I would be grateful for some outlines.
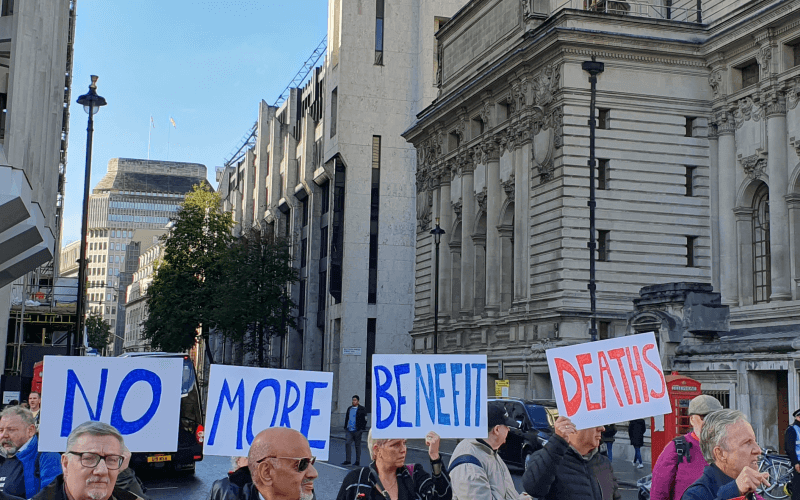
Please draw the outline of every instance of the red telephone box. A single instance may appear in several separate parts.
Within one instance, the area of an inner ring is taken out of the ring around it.
[[[701,386],[700,382],[674,372],[665,378],[672,409],[672,413],[664,415],[664,427],[663,431],[657,431],[655,423],[656,417],[651,418],[651,459],[654,464],[668,442],[677,437],[693,431],[689,421],[688,409],[690,401],[695,397],[701,394]]]
[[[31,390],[33,392],[37,392],[41,394],[42,387],[43,373],[43,361],[39,361],[34,364],[32,385]]]

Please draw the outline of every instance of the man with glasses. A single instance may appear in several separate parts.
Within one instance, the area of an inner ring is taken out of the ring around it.
[[[30,498],[53,481],[60,472],[59,462],[60,458],[58,453],[39,453],[36,423],[32,413],[28,410],[20,406],[12,406],[5,409],[0,415],[0,491],[15,496]]]
[[[80,425],[71,432],[67,440],[67,450],[61,457],[62,474],[49,485],[30,500],[141,500],[140,496],[114,487],[124,461],[127,450],[122,436],[115,428],[105,423],[91,421]]]
[[[255,438],[248,453],[248,465],[254,483],[245,486],[238,497],[242,500],[312,500],[314,496],[314,481],[318,474],[314,466],[315,458],[312,454],[307,439],[298,431],[286,428],[272,428],[261,431]]]

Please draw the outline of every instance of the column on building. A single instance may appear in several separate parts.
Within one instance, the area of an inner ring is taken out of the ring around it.
[[[486,260],[485,276],[486,288],[486,298],[485,309],[490,316],[497,313],[500,307],[502,247],[498,226],[503,198],[500,185],[500,149],[494,139],[489,138],[483,145],[487,165],[486,172],[486,184],[487,188],[486,205],[487,209],[486,220],[486,240],[485,244]]]
[[[711,220],[711,269],[712,285],[715,290],[720,290],[720,251],[719,228],[719,158],[718,153],[719,144],[718,137],[716,133],[716,127],[712,126],[709,129],[709,157],[710,161],[709,172],[709,189]]]
[[[452,172],[450,166],[446,165],[440,179],[439,196],[439,208],[440,226],[445,232],[441,238],[439,262],[439,313],[440,317],[450,315],[451,307],[451,268],[450,241],[452,236],[453,218],[453,211],[451,203],[451,184]]]
[[[738,207],[734,209],[734,214],[736,222],[738,253],[738,269],[740,270],[738,282],[738,292],[739,300],[741,305],[752,305],[754,300],[753,294],[754,290],[753,275],[752,269],[753,263],[753,244],[752,240],[753,220],[754,210],[750,207]]]
[[[788,209],[785,197],[787,193],[788,179],[787,149],[785,143],[787,135],[786,110],[785,99],[782,92],[777,92],[766,106],[767,138],[770,146],[767,158],[767,168],[769,179],[770,231],[771,292],[770,301],[792,300],[791,281]]]
[[[793,280],[800,280],[800,193],[791,193],[785,197],[788,209],[789,221],[789,233],[791,245],[792,265],[792,273],[791,275]],[[800,282],[796,281],[793,287],[795,293],[794,300],[800,299],[800,294],[798,294],[798,285]]]
[[[468,158],[462,167],[462,174],[461,178],[462,186],[462,219],[461,230],[462,234],[461,253],[461,315],[472,316],[474,309],[474,292],[473,288],[475,255],[475,246],[471,236],[475,221],[474,165],[472,158]]]
[[[514,301],[525,300],[528,294],[528,283],[530,271],[529,258],[529,210],[530,188],[528,165],[530,160],[531,136],[526,129],[523,134],[522,141],[518,143],[514,156],[515,187],[514,242]]]
[[[739,270],[736,245],[737,240],[736,221],[734,213],[736,194],[736,170],[737,166],[735,138],[735,125],[733,117],[730,113],[726,113],[722,120],[717,125],[718,137],[719,213],[720,253],[720,288],[723,304],[730,305],[739,305],[738,286],[738,276]]]

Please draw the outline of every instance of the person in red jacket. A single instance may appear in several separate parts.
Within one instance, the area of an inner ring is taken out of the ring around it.
[[[699,436],[705,416],[713,411],[724,409],[717,399],[709,395],[701,395],[694,398],[690,403],[688,411],[693,431],[668,443],[653,466],[652,483],[650,494],[651,500],[679,500],[687,488],[695,482],[703,473],[704,468],[709,465],[704,458],[700,447]]]

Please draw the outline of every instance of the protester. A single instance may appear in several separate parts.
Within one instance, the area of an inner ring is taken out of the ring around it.
[[[646,424],[644,419],[634,419],[629,422],[628,429],[628,433],[631,445],[634,447],[634,454],[633,465],[640,469],[644,467],[641,453],[641,449],[644,444],[644,435],[646,431]]]
[[[118,475],[125,461],[125,455],[128,451],[122,436],[113,426],[100,422],[88,421],[75,428],[67,438],[66,451],[61,457],[62,473],[49,485],[33,497],[32,500],[142,500],[140,496],[121,489],[115,486]]]
[[[20,406],[11,406],[0,412],[0,453],[2,462],[0,475],[6,478],[3,489],[4,493],[27,498],[32,497],[56,478],[60,471],[59,463],[60,457],[58,453],[38,453],[38,436],[34,418],[30,411]]]
[[[40,393],[36,391],[32,391],[29,395],[28,399],[30,410],[33,415],[38,429],[40,420],[41,397]]]
[[[654,464],[652,473],[651,500],[677,500],[681,498],[685,490],[699,478],[703,473],[704,468],[708,465],[701,450],[699,436],[704,423],[705,416],[714,411],[721,410],[722,406],[717,399],[709,395],[700,395],[692,399],[688,407],[689,421],[693,430],[685,436],[680,436],[669,442],[665,447]]]
[[[362,433],[366,428],[367,422],[366,409],[359,404],[360,399],[358,395],[354,395],[352,399],[352,406],[348,408],[345,414],[344,426],[346,433],[345,451],[346,455],[346,459],[341,465],[351,465],[351,444],[355,445],[355,461],[353,465],[360,466],[361,444]]]
[[[314,495],[314,481],[318,475],[313,465],[316,459],[311,453],[308,441],[299,431],[280,427],[266,429],[260,432],[252,442],[248,456],[248,465],[253,482],[244,485],[238,496],[238,500],[311,500]]]
[[[525,493],[521,494],[517,492],[510,473],[504,461],[498,456],[497,451],[505,442],[512,423],[503,410],[490,404],[487,415],[488,427],[488,437],[484,439],[464,439],[457,445],[451,457],[449,474],[452,485],[454,500],[499,500],[526,499],[530,497]]]
[[[208,500],[235,500],[239,497],[240,493],[247,484],[252,484],[252,477],[249,470],[247,457],[238,456],[240,457],[232,457],[232,470],[228,472],[228,477],[213,482],[209,495]]]
[[[116,480],[115,486],[120,489],[137,495],[145,500],[149,500],[149,498],[145,495],[146,489],[141,481],[136,475],[134,470],[129,465],[131,456],[131,452],[125,447],[123,454],[124,460]]]
[[[556,421],[554,434],[544,447],[532,454],[528,467],[523,476],[523,485],[527,493],[534,497],[549,500],[620,500],[621,496],[611,464],[607,457],[597,452],[604,427],[598,426],[578,431],[569,418],[561,416]]]
[[[792,496],[792,500],[800,500],[800,408],[793,413],[794,420],[790,426],[786,429],[784,440],[784,446],[786,453],[791,461],[793,469],[791,481]]]
[[[758,461],[761,451],[752,428],[743,413],[737,410],[722,409],[706,415],[699,437],[703,456],[710,465],[705,468],[701,477],[687,489],[682,496],[682,500],[727,500],[755,492],[761,485],[769,486],[769,472],[758,473]]]
[[[420,464],[406,465],[405,460],[407,451],[405,439],[373,439],[371,429],[368,435],[368,445],[372,461],[369,467],[365,467],[351,471],[344,479],[336,500],[452,500],[453,494],[449,476],[443,465],[439,452],[440,438],[434,431],[429,432],[425,438],[431,463],[432,476],[426,472]]]
[[[612,424],[606,425],[602,433],[602,440],[606,445],[607,456],[609,461],[613,461],[612,450],[613,444],[615,440],[615,436],[617,432],[616,424]]]

